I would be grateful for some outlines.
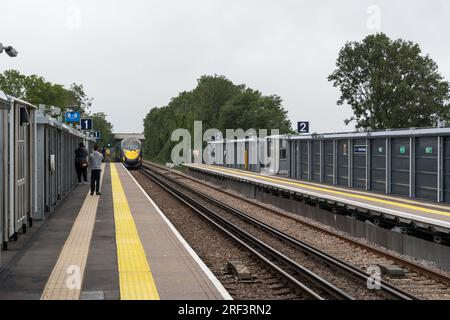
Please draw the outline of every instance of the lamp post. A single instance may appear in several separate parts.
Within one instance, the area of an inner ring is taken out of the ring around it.
[[[4,46],[1,42],[0,45],[0,54],[4,51],[11,57],[16,57],[18,55],[18,51],[14,48],[11,46]]]

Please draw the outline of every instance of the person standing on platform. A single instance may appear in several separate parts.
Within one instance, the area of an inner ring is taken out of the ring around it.
[[[80,184],[82,181],[82,177],[83,175],[84,184],[87,184],[87,179],[88,157],[88,152],[83,143],[84,142],[80,142],[78,147],[75,151],[75,166],[77,174],[78,183]]]
[[[91,193],[89,194],[93,195],[95,190],[96,195],[101,195],[100,190],[100,181],[101,171],[103,156],[98,150],[99,148],[97,144],[93,146],[93,152],[90,154],[89,159],[89,165],[91,169]]]
[[[102,149],[103,161],[107,162],[106,161],[106,148],[104,145]]]

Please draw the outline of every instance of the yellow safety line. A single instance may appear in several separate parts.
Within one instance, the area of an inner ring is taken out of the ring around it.
[[[328,192],[334,194],[346,196],[351,197],[357,199],[361,199],[370,201],[380,203],[391,205],[402,208],[415,210],[423,212],[428,213],[445,216],[450,216],[450,212],[447,212],[431,209],[406,204],[393,201],[385,200],[373,197],[368,196],[364,196],[345,192],[332,190],[325,188],[316,187],[308,185],[302,183],[292,182],[287,180],[283,180],[275,178],[271,178],[264,176],[256,174],[248,173],[234,170],[226,169],[219,167],[213,166],[214,170],[222,172],[238,174],[244,176],[256,178],[267,181],[280,183],[280,182],[295,186],[313,190],[317,191]],[[204,165],[208,168],[210,166]]]
[[[88,193],[79,212],[57,261],[48,280],[41,296],[41,300],[78,300],[80,296],[81,288],[92,236],[99,199],[99,196],[92,196]],[[102,180],[104,169],[102,172],[101,182]]]
[[[114,214],[116,233],[116,240],[118,261],[120,292],[120,298],[123,300],[159,300],[159,296],[141,241],[122,186],[115,164],[111,163],[111,174]]]

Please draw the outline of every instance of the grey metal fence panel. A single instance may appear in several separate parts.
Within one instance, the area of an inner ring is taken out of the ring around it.
[[[416,148],[415,149],[416,158],[415,167],[415,194],[417,198],[421,198],[433,200],[437,200],[438,165],[438,137],[417,137],[415,144]]]
[[[337,165],[337,184],[339,185],[348,186],[348,181],[349,171],[348,173],[349,155],[348,140],[339,140],[338,142]]]
[[[314,140],[316,141],[312,141],[312,148],[311,153],[312,151],[312,158],[311,156],[312,162],[312,166],[311,164],[312,172],[312,176],[311,174],[312,181],[319,182],[320,182],[321,166],[321,158],[320,145],[320,141],[318,140]]]
[[[333,184],[334,179],[333,181],[334,170],[333,168],[334,164],[334,160],[333,141],[331,140],[328,140],[324,141],[324,182],[326,183]]]
[[[280,148],[278,156],[279,166],[279,170],[280,174],[286,175],[288,171],[288,154],[289,156],[288,148],[289,146],[287,141],[283,139],[279,140]]]
[[[44,183],[45,176],[45,172],[42,168],[44,167],[44,161],[45,143],[44,139],[45,133],[45,127],[37,125],[36,137],[37,165],[38,169],[36,173],[37,185],[37,206],[36,219],[40,220],[44,218],[45,206],[45,181]]]
[[[366,189],[366,166],[367,148],[366,139],[357,139],[353,141],[353,187],[361,189]]]
[[[296,162],[296,179],[301,179],[301,143],[300,141],[296,141],[296,152],[297,156],[295,160]]]
[[[225,143],[223,143],[223,166],[225,167],[229,166],[227,164],[227,144]],[[258,153],[258,157],[260,158],[261,157],[260,153]]]
[[[15,220],[15,228],[14,232],[16,232],[27,223],[27,218],[30,214],[30,201],[31,195],[29,194],[31,179],[30,181],[31,173],[29,172],[30,164],[32,160],[30,150],[31,150],[30,143],[30,127],[21,125],[19,121],[20,117],[16,117],[15,121],[16,129],[16,144],[15,171],[16,188],[15,191],[15,208],[14,212]],[[20,109],[24,106],[14,104],[18,115]]]
[[[375,191],[382,192],[384,193],[386,190],[386,139],[371,139],[371,168],[370,172],[371,176],[371,184],[370,188]]]
[[[297,145],[296,141],[292,141],[290,142],[289,143],[289,153],[288,157],[289,165],[289,177],[295,179],[297,175],[297,168],[295,159],[297,158],[297,150],[296,145]]]
[[[62,169],[63,163],[62,165],[63,160],[62,155],[62,132],[58,130],[57,134],[56,149],[56,164],[55,162],[56,167],[57,193],[57,200],[61,200],[62,198]]]
[[[306,180],[308,180],[309,176],[309,165],[308,161],[309,157],[309,148],[308,141],[301,141],[301,179]]]
[[[443,163],[443,177],[444,197],[444,201],[450,203],[450,136],[446,137],[445,136],[444,142]]]
[[[4,135],[4,117],[7,117],[6,111],[0,109],[0,245],[2,244],[3,238],[3,221],[5,214],[5,209],[4,204],[6,199],[5,198],[6,191],[4,187],[7,174],[4,171],[4,161],[5,153],[4,155],[5,150],[4,148],[7,144],[6,138]],[[0,250],[0,266],[2,262],[1,259],[1,247]],[[0,100],[0,104],[4,101]]]
[[[410,172],[410,138],[393,138],[391,141],[391,193],[400,195],[409,196]]]
[[[57,175],[56,168],[50,168],[51,190],[51,205],[52,207],[56,206],[57,202]],[[51,128],[50,133],[51,137],[50,140],[50,151],[49,158],[46,160],[50,162],[51,157],[56,157],[57,139],[57,132],[56,128]]]

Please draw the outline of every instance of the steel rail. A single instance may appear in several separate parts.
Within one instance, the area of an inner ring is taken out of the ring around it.
[[[279,273],[290,282],[308,294],[315,299],[325,299],[321,295],[287,272],[274,263],[247,243],[249,242],[260,251],[262,251],[272,259],[286,266],[293,271],[309,281],[312,282],[322,290],[326,292],[334,299],[355,300],[353,297],[314,273],[308,269],[302,266],[280,252],[261,241],[238,226],[228,221],[209,208],[203,205],[176,187],[159,178],[153,173],[142,168],[141,172],[146,176],[187,206],[199,214],[209,222],[233,239]],[[242,238],[246,240],[247,242],[243,242]]]
[[[303,252],[307,252],[316,258],[345,273],[365,283],[369,280],[371,280],[371,275],[361,270],[314,247],[279,230],[250,216],[242,211],[232,207],[197,190],[193,189],[188,186],[183,184],[178,181],[172,180],[176,183],[190,192],[203,199],[223,209],[237,217],[246,221],[271,235],[276,237],[295,248]],[[417,300],[417,297],[381,279],[379,282],[380,289],[395,298],[403,300]],[[153,170],[148,167],[144,167],[144,170]]]
[[[360,248],[367,250],[391,260],[413,271],[427,276],[450,286],[450,277],[442,273],[418,264],[377,248],[357,241],[348,236],[344,235],[311,223],[279,211],[267,205],[246,198],[242,198],[237,195],[230,192],[211,185],[199,180],[180,172],[174,170],[170,170],[165,167],[146,161],[144,162],[148,164],[160,169],[180,176],[226,194],[230,196],[241,200],[250,204],[271,212],[279,216],[291,219],[308,227],[335,237],[339,239],[350,243]]]

